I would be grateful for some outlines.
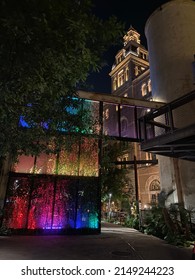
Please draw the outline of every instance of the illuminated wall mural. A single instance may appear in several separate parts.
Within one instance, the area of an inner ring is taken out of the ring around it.
[[[99,230],[100,224],[99,218],[100,214],[99,204],[100,198],[100,189],[98,173],[98,141],[93,138],[88,138],[82,137],[79,141],[74,143],[71,148],[65,149],[58,154],[54,155],[50,155],[42,154],[38,157],[34,157],[22,155],[18,158],[18,162],[13,166],[13,170],[10,175],[4,210],[4,214],[3,225],[16,231],[23,230],[29,231],[38,230],[42,232],[47,232],[51,230],[73,230],[84,229]]]

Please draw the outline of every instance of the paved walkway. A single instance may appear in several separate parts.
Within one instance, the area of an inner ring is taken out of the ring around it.
[[[0,260],[191,260],[192,248],[179,248],[166,243],[166,242],[153,236],[146,235],[134,229],[127,228],[117,225],[102,223],[102,234],[92,235],[69,235],[59,236],[55,235],[39,236],[0,236]]]

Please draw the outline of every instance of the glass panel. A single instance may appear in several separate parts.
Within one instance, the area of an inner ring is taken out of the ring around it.
[[[18,157],[18,159],[17,163],[15,163],[12,169],[12,171],[19,173],[33,173],[33,172],[35,157],[22,155]]]
[[[74,228],[75,226],[74,219],[75,221],[75,201],[76,189],[75,180],[63,179],[59,179],[57,183],[56,189],[55,200],[55,205],[54,209],[53,222],[52,229],[70,228]]]
[[[51,228],[52,218],[52,210],[53,202],[54,186],[53,181],[49,178],[35,178],[33,189],[31,197],[31,202],[29,214],[28,219],[28,229],[50,228]]]
[[[121,123],[121,135],[122,137],[137,138],[135,126],[135,111],[134,107],[127,106],[123,105],[121,108],[121,119],[120,117]]]
[[[104,103],[103,110],[103,132],[105,135],[114,136],[119,136],[118,116],[118,105],[106,103]]]
[[[29,204],[30,182],[28,178],[21,177],[19,178],[15,177],[11,177],[9,183],[7,195],[6,202],[4,210],[4,216],[3,225],[7,227],[8,228],[18,229],[25,228],[27,223],[27,216],[28,208]]]
[[[79,176],[98,176],[98,141],[93,138],[82,138],[81,143],[80,161],[79,168]]]
[[[46,154],[42,154],[38,157],[37,158],[36,163],[35,174],[55,174],[56,162],[56,155],[52,154],[48,155]]]
[[[99,197],[98,192],[98,180],[86,180],[82,181],[79,181],[78,195],[77,212],[76,228],[98,228],[99,224],[98,219],[98,207],[99,203],[98,201]]]
[[[62,151],[61,151],[59,155],[58,172],[59,175],[69,175],[78,176],[78,161],[79,147],[78,143],[79,142],[75,143],[75,138],[73,142]]]
[[[99,225],[99,201],[100,199],[98,189],[99,191],[99,178],[86,179],[58,178],[51,176],[45,177],[39,176],[35,178],[14,177],[10,178],[10,182],[8,190],[4,212],[3,225],[8,228],[17,229],[28,229],[32,230],[37,229],[76,229],[85,228],[98,229]]]
[[[98,134],[99,134],[100,129],[99,122],[99,102],[95,101],[85,100],[85,102],[83,102],[83,116],[82,116],[85,127],[83,131],[82,132],[89,134],[93,133]]]

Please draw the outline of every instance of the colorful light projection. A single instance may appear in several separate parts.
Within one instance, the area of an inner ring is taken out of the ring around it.
[[[99,197],[98,193],[99,185],[98,173],[99,175],[98,162],[98,139],[82,137],[72,139],[71,136],[66,136],[67,144],[59,154],[42,154],[38,157],[27,156],[23,155],[19,157],[18,162],[14,165],[8,188],[7,200],[5,206],[5,212],[4,225],[9,228],[18,229],[35,230],[40,229],[44,230],[65,229],[99,229]]]
[[[41,175],[33,177],[26,175],[28,176],[23,176],[11,177],[9,185],[5,207],[4,209],[5,213],[3,221],[3,225],[12,229],[22,229],[35,230],[39,229],[43,230],[66,229],[98,229],[99,225],[98,213],[99,213],[98,207],[99,203],[98,192],[98,178],[75,179],[69,178],[60,178],[56,176],[48,176],[44,177]]]
[[[24,177],[19,178],[15,177],[17,178],[10,178],[9,186],[8,188],[5,207],[4,216],[4,223],[7,228],[26,228],[27,224],[27,217],[29,202],[30,187],[30,183],[29,179]]]
[[[92,137],[88,138],[84,137],[79,138],[81,139],[74,139],[71,144],[70,139],[67,139],[69,144],[61,151],[60,151],[59,155],[53,154],[42,154],[36,158],[31,156],[27,156],[23,155],[19,156],[17,163],[13,166],[12,171],[19,173],[47,174],[51,174],[76,176],[93,176],[97,177],[99,172],[98,167],[98,141]]]
[[[79,176],[98,176],[98,152],[97,154],[98,148],[98,141],[93,138],[82,138],[80,146],[80,151],[79,170]]]

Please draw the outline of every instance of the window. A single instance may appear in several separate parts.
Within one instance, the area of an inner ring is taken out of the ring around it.
[[[124,155],[122,161],[124,162],[128,161],[128,155]],[[128,165],[124,164],[123,163],[122,168],[127,168],[127,166]]]
[[[148,83],[148,92],[151,92],[152,90],[151,84],[151,80],[149,78]]]
[[[156,204],[158,200],[158,195],[156,194],[152,194],[151,197],[151,202],[152,204]]]
[[[141,88],[142,93],[142,97],[143,96],[147,95],[147,87],[145,83],[144,83]]]
[[[151,180],[153,181],[151,182],[149,187],[150,195],[151,204],[157,204],[160,191],[160,181],[157,179],[153,179],[155,180]]]
[[[150,191],[160,191],[160,181],[156,179],[154,180],[150,183],[150,188],[149,186]]]
[[[117,80],[118,79],[114,78],[113,85],[113,90],[116,90],[117,88]]]
[[[136,77],[139,73],[139,71],[138,66],[135,66],[135,75]]]
[[[118,76],[118,85],[119,87],[123,85],[124,83],[124,75],[123,71],[119,73]]]
[[[146,152],[146,160],[152,160],[152,153],[150,153]]]
[[[128,81],[129,76],[128,78],[129,74],[129,70],[130,69],[126,68],[125,77],[125,81]]]

